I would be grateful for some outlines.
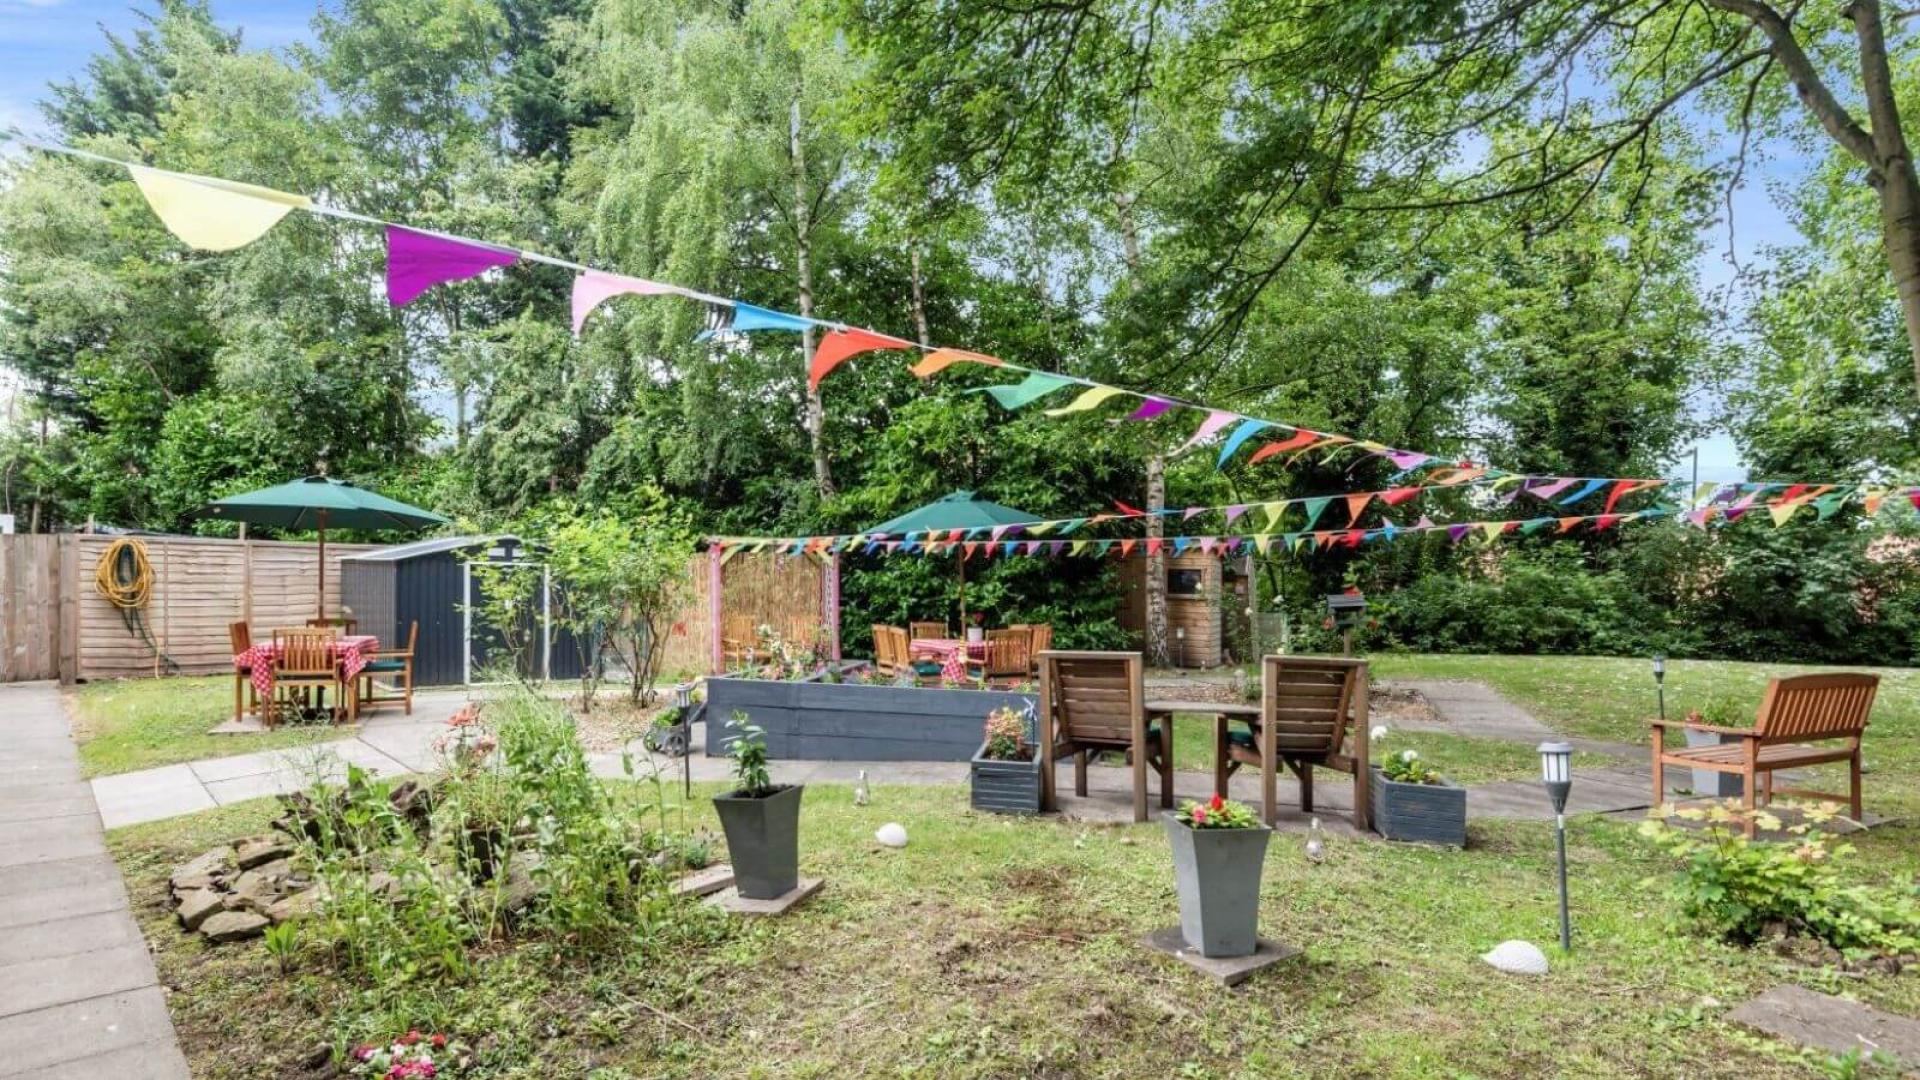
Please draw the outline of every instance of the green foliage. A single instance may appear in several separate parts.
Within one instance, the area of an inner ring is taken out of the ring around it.
[[[1257,814],[1249,807],[1244,804],[1228,800],[1217,793],[1204,803],[1192,801],[1185,802],[1176,813],[1176,820],[1194,829],[1252,829],[1262,827]]]
[[[1846,883],[1837,864],[1853,853],[1853,845],[1837,841],[1819,827],[1838,817],[1838,808],[1830,804],[1803,809],[1804,820],[1787,828],[1793,842],[1751,842],[1740,829],[1749,815],[1762,830],[1779,831],[1783,822],[1769,810],[1742,811],[1725,803],[1705,808],[1660,808],[1640,828],[1641,834],[1682,862],[1682,871],[1669,891],[1683,916],[1715,935],[1747,945],[1776,930],[1807,934],[1839,949],[1855,952],[1900,954],[1920,949],[1920,895],[1910,882],[1889,887]],[[1665,823],[1668,815],[1700,824],[1702,828],[1686,828]]]
[[[729,729],[732,733],[725,741],[738,793],[755,797],[769,793],[772,789],[763,729],[752,723],[747,713],[736,709],[729,719]]]
[[[1387,755],[1379,760],[1379,765],[1382,775],[1393,782],[1428,785],[1441,783],[1441,776],[1430,764],[1423,760],[1417,750],[1407,748]]]

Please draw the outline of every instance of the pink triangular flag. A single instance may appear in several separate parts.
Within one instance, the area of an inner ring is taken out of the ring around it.
[[[1177,456],[1204,442],[1238,420],[1243,419],[1239,415],[1225,410],[1212,410],[1194,434],[1174,452],[1172,456]]]
[[[573,333],[577,336],[581,333],[585,320],[594,308],[606,300],[621,294],[658,295],[678,292],[674,287],[651,281],[589,269],[575,278],[571,302]]]

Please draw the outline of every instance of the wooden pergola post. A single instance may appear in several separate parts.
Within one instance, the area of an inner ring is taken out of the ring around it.
[[[828,632],[829,655],[833,661],[838,662],[842,659],[841,620],[841,591],[840,587],[841,555],[836,551],[828,556],[822,571],[822,618]]]
[[[723,613],[723,558],[719,544],[710,544],[708,552],[708,576],[710,635],[710,674],[720,674],[724,672]]]

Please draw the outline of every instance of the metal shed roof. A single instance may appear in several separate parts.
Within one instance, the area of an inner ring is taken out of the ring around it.
[[[397,545],[345,557],[342,561],[371,562],[396,562],[445,552],[471,548],[492,547],[503,541],[509,541],[517,547],[527,547],[519,537],[509,534],[443,537]]]

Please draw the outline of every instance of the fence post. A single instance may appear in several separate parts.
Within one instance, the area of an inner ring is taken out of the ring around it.
[[[59,678],[63,685],[74,685],[79,679],[80,612],[79,607],[80,579],[78,538],[71,534],[61,534],[58,545],[58,577],[59,599],[58,604]]]
[[[709,571],[710,673],[719,674],[724,671],[723,640],[723,565],[720,545],[712,544],[708,551]]]

